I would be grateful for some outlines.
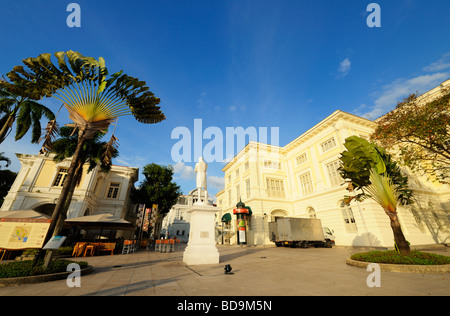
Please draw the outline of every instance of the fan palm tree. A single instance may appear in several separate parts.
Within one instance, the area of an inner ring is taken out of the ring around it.
[[[53,120],[55,116],[52,111],[45,106],[25,96],[12,93],[0,87],[0,143],[2,143],[9,134],[12,129],[14,122],[16,122],[16,128],[15,141],[19,140],[28,132],[31,126],[32,132],[32,143],[38,143],[41,133],[41,128],[40,119],[44,116],[50,120]]]
[[[409,253],[410,249],[409,245],[404,236],[398,217],[397,209],[399,204],[411,204],[412,191],[407,187],[407,177],[401,175],[399,166],[392,160],[390,155],[382,148],[370,143],[365,139],[355,136],[350,136],[345,141],[344,145],[348,150],[341,153],[341,166],[338,170],[343,178],[351,180],[351,186],[350,191],[355,190],[361,190],[362,193],[357,194],[351,197],[346,197],[345,203],[350,203],[352,199],[361,200],[365,198],[371,198],[380,205],[389,217],[395,243],[399,251],[404,254]]]
[[[158,105],[160,101],[149,89],[145,82],[124,74],[120,71],[109,76],[103,57],[98,58],[86,57],[76,51],[56,52],[55,54],[58,64],[53,64],[50,53],[42,54],[35,58],[27,58],[23,60],[25,66],[15,66],[12,71],[7,74],[8,80],[0,81],[0,86],[11,92],[21,87],[27,94],[36,98],[49,97],[54,97],[62,102],[69,113],[69,117],[73,122],[72,126],[78,133],[77,145],[59,198],[54,209],[47,239],[54,233],[56,223],[62,211],[65,199],[69,192],[71,183],[75,176],[76,167],[81,157],[85,142],[95,136],[98,131],[104,131],[118,116],[133,115],[137,121],[148,124],[161,122],[166,118]]]

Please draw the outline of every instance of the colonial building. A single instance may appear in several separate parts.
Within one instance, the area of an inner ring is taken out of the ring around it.
[[[67,214],[67,218],[104,213],[110,213],[117,217],[134,222],[135,214],[135,208],[129,198],[130,191],[138,177],[138,168],[133,168],[113,165],[109,173],[101,172],[99,167],[87,174],[88,165],[84,165],[80,183],[75,189],[72,200]],[[42,155],[16,154],[22,165],[20,170],[2,206],[0,211],[21,210],[33,210],[51,216],[62,189],[70,162],[69,158],[59,163],[53,161],[52,156]]]
[[[352,202],[350,207],[343,203],[344,196],[349,194],[345,180],[341,178],[338,172],[340,153],[345,150],[344,143],[346,138],[354,134],[367,139],[377,126],[375,122],[338,110],[298,137],[284,147],[279,147],[255,142],[251,142],[228,163],[222,170],[225,174],[225,188],[216,194],[217,204],[221,210],[216,218],[231,219],[231,231],[235,231],[235,218],[233,210],[240,198],[253,211],[247,222],[247,236],[248,244],[258,245],[269,244],[268,223],[278,217],[309,217],[321,219],[323,225],[334,230],[336,245],[355,246],[393,247],[394,241],[389,219],[381,207],[370,199],[360,202]],[[406,239],[413,245],[448,243],[450,230],[449,217],[450,186],[428,181],[425,177],[414,174],[404,167],[404,172],[409,176],[410,187],[415,192],[415,203],[411,206],[399,207],[399,216]],[[231,244],[236,243],[236,235],[225,232],[225,240],[229,239]],[[437,93],[433,88],[432,93]]]
[[[194,203],[198,201],[198,189],[193,189],[195,190],[190,191],[188,195],[179,195],[177,202],[165,216],[162,223],[161,236],[166,236],[171,238],[175,237],[182,242],[188,242],[189,237],[190,225],[190,214],[186,211],[192,207]],[[200,195],[201,202],[204,202],[204,192],[205,191],[201,190]],[[214,204],[212,200],[208,199],[207,203],[210,205]]]

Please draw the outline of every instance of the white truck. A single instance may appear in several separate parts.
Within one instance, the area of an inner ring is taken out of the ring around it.
[[[320,219],[304,218],[290,218],[287,217],[283,218],[279,218],[274,222],[269,222],[269,228],[270,240],[275,243],[277,247],[283,246],[308,248],[310,246],[331,248],[334,243],[334,239],[333,231],[327,227],[322,227]]]

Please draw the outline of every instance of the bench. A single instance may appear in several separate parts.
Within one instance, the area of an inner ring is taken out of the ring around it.
[[[97,250],[99,252],[110,252],[112,256],[115,249],[116,243],[99,243]]]

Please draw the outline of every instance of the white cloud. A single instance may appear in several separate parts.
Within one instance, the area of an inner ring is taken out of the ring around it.
[[[195,179],[195,173],[193,167],[185,165],[183,162],[179,162],[174,165],[173,166],[175,175],[179,175],[182,179],[189,180]]]
[[[213,176],[209,176],[207,181],[208,187],[210,187],[218,190],[219,191],[223,189],[225,185],[225,181],[223,177]]]
[[[347,58],[340,62],[340,64],[338,70],[341,74],[341,77],[346,76],[349,72],[351,69],[351,62],[349,58]]]
[[[398,102],[412,93],[424,93],[440,84],[444,81],[450,78],[450,51],[442,56],[439,60],[431,63],[427,66],[422,68],[422,71],[426,72],[427,74],[418,75],[412,78],[402,78],[395,80],[391,83],[382,87],[379,92],[375,94],[377,97],[371,110],[364,114],[358,114],[363,109],[360,107],[355,110],[355,114],[371,119],[375,119],[394,109]]]
[[[203,92],[199,95],[201,96],[199,97],[197,106],[200,108],[202,108],[204,105],[204,100],[207,94],[207,92]]]
[[[419,94],[427,91],[437,86],[445,80],[449,78],[450,72],[444,73],[437,73],[425,75],[421,75],[410,79],[398,79],[391,83],[382,87],[381,91],[375,101],[372,110],[362,115],[362,116],[372,120],[377,118],[394,109],[398,102],[401,101],[410,94],[418,92]]]
[[[115,158],[115,162],[116,162],[120,165],[128,167],[131,167],[131,164],[127,161],[123,159],[119,158]]]
[[[129,167],[138,168],[139,168],[141,172],[143,168],[147,163],[148,165],[148,158],[143,156],[137,155],[132,155],[127,153],[120,153],[120,146],[119,148],[119,152],[120,156],[116,158],[113,158],[113,164],[116,165]]]
[[[429,65],[423,68],[424,71],[429,72],[441,71],[446,69],[450,68],[450,52],[445,54],[444,54],[442,58],[437,61],[432,63]]]
[[[32,154],[36,155],[38,154],[42,144],[33,144],[29,141],[30,137],[27,133],[20,141],[14,141],[15,125],[13,130],[0,146],[0,152],[3,152],[5,156],[11,160],[11,164],[7,167],[5,167],[5,163],[1,164],[2,168],[12,170],[10,171],[18,172],[21,168],[21,164],[19,160],[16,155],[16,153],[25,154]]]

